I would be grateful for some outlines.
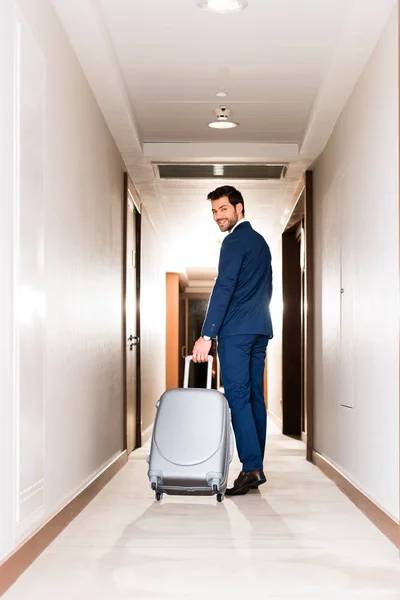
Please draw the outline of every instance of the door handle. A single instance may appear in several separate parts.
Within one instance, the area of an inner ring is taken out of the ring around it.
[[[181,352],[181,356],[184,360],[186,357],[186,345],[184,345],[183,347],[182,345]]]
[[[131,342],[129,348],[130,351],[132,351],[134,346],[136,346],[138,345],[140,341],[139,337],[131,335],[130,335],[128,339],[129,342]]]

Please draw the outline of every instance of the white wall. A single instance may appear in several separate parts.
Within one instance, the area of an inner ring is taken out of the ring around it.
[[[394,518],[399,516],[399,245],[398,184],[398,88],[397,11],[395,11],[341,116],[330,140],[314,169],[315,219],[315,449],[332,462],[375,502]]]
[[[165,349],[166,345],[166,281],[163,249],[144,208],[142,215],[142,245],[143,249],[141,271],[141,390],[142,412],[142,429],[145,433],[153,422],[155,414],[155,404],[161,395],[165,391],[166,381]]]
[[[2,272],[0,383],[1,414],[0,423],[1,486],[0,507],[0,558],[11,552],[15,545],[50,517],[70,499],[105,465],[121,451],[123,443],[121,349],[121,213],[123,186],[123,170],[120,156],[49,0],[3,0],[0,5],[0,110],[1,130],[0,159],[1,177],[0,259]],[[13,60],[15,65],[16,86],[13,90]]]
[[[13,420],[13,355],[10,351],[13,341],[12,317],[13,313],[13,299],[11,294],[13,273],[12,253],[13,241],[13,158],[13,97],[9,90],[13,83],[13,63],[9,53],[13,43],[12,28],[9,23],[13,17],[11,4],[4,2],[0,5],[0,333],[0,499],[0,558],[14,544],[13,524],[14,512],[13,475],[14,471],[13,456],[14,441]]]

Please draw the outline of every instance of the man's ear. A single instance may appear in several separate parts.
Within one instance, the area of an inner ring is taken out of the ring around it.
[[[236,208],[237,215],[238,214],[243,213],[243,205],[242,203],[238,203],[235,208]]]

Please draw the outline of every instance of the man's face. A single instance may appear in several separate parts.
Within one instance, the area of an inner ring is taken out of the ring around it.
[[[212,201],[212,211],[214,220],[218,225],[222,232],[230,231],[235,225],[238,221],[243,209],[242,203],[234,206],[230,203],[228,197],[223,197],[219,199]]]

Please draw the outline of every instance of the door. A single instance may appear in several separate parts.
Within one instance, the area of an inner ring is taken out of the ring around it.
[[[302,226],[297,223],[283,233],[282,240],[282,279],[284,314],[282,334],[282,430],[285,435],[300,436],[302,431],[303,363],[302,316],[302,281],[301,258],[301,246],[299,242]]]
[[[186,350],[187,354],[191,354],[192,350],[194,344],[201,334],[202,327],[207,311],[209,299],[208,295],[198,297],[187,297],[186,300]],[[192,363],[190,368],[189,387],[201,388],[206,386],[207,376],[207,363]],[[217,390],[217,371],[216,348],[214,341],[209,354],[214,355],[214,361],[212,383],[212,388]]]
[[[174,389],[179,387],[179,366],[180,360],[179,349],[180,337],[179,333],[180,317],[179,313],[180,307],[180,280],[179,273],[166,273],[166,390]]]
[[[132,452],[135,448],[141,445],[140,408],[140,358],[139,345],[140,341],[139,334],[140,322],[139,305],[140,285],[140,215],[135,204],[128,181],[126,188],[125,217],[125,325],[125,347],[124,351],[125,361],[125,443],[128,453]]]

